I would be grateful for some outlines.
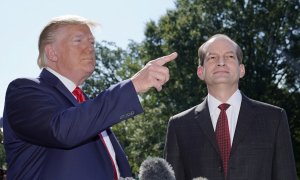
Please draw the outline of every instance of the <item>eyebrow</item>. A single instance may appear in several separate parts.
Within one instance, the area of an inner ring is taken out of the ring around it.
[[[83,34],[76,34],[78,35],[74,35],[73,38],[82,38],[87,36]],[[87,38],[93,40],[95,40],[95,37],[92,35],[88,35]]]
[[[231,54],[229,53],[235,54],[235,52],[231,51],[229,51],[224,54]]]
[[[207,54],[207,56],[212,55],[218,55],[218,53],[212,52],[207,52],[206,56]],[[228,51],[223,54],[234,54],[236,53],[232,51]]]

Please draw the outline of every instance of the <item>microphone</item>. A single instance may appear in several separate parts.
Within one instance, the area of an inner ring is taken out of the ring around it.
[[[162,158],[154,157],[155,158],[149,157],[141,164],[139,171],[139,176],[138,174],[139,180],[176,180],[175,178],[175,174],[172,167],[171,166],[167,161]]]
[[[135,179],[131,177],[127,177],[123,178],[125,177],[121,177],[117,180],[135,180]]]
[[[207,178],[203,177],[197,177],[195,178],[191,179],[193,180],[209,180]]]

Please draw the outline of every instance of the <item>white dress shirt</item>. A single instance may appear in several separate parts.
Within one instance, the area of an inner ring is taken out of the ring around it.
[[[116,157],[115,152],[109,137],[106,131],[107,130],[105,130],[101,132],[101,134],[105,142],[107,148],[114,162],[117,171],[118,179],[120,176],[120,174],[117,162],[116,161]],[[46,67],[46,71],[47,70],[58,78],[72,94],[73,91],[76,87],[75,83],[72,82],[72,81],[58,73],[52,69],[48,67]],[[74,98],[76,98],[75,95]]]
[[[226,111],[227,116],[228,120],[229,129],[230,133],[230,137],[231,145],[232,145],[234,135],[237,123],[239,113],[242,99],[241,93],[238,89],[225,103],[230,104],[229,108]],[[214,97],[212,95],[208,94],[208,105],[211,119],[214,130],[215,131],[218,118],[220,113],[220,109],[217,107],[224,102],[222,102],[218,100]]]

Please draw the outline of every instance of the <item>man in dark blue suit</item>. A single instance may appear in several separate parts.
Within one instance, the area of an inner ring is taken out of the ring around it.
[[[8,164],[7,179],[33,180],[38,179],[64,180],[68,179],[109,180],[132,176],[126,156],[124,152],[110,128],[115,124],[143,112],[137,93],[144,92],[153,87],[160,91],[169,78],[169,73],[164,64],[176,58],[176,53],[153,60],[130,79],[121,82],[100,93],[96,98],[88,100],[84,95],[78,96],[74,90],[80,91],[77,87],[83,83],[92,73],[95,67],[95,60],[94,39],[91,30],[95,23],[78,16],[64,16],[53,19],[42,31],[39,40],[39,52],[38,65],[43,68],[39,77],[35,79],[20,78],[11,82],[7,89],[4,112],[4,141]]]

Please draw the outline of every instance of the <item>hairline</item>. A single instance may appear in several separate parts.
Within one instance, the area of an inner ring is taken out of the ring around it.
[[[227,35],[223,34],[216,34],[211,37],[199,47],[198,52],[198,64],[202,66],[204,63],[205,58],[207,54],[207,52],[208,46],[212,44],[215,40],[220,39],[225,39],[232,43],[235,49],[235,52],[234,52],[237,57],[240,64],[242,64],[242,62],[243,56],[242,51],[239,45],[229,37]]]

